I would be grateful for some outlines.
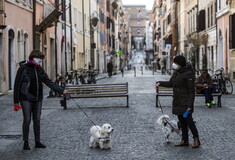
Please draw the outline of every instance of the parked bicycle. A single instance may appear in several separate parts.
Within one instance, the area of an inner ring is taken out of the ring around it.
[[[220,91],[221,89],[222,94],[232,94],[233,92],[233,86],[231,81],[230,80],[229,76],[224,73],[224,69],[222,68],[217,70],[216,70],[214,75],[212,77],[213,81],[218,83],[219,85]]]
[[[55,80],[55,83],[59,85],[60,87],[64,88],[66,84],[66,78],[59,74],[58,73],[56,77],[58,78]],[[63,95],[61,94],[60,94],[56,92],[55,92],[51,89],[50,89],[48,98],[49,97],[60,97]]]
[[[86,84],[85,78],[86,76],[86,70],[88,69],[79,68],[78,70],[77,68],[77,72],[80,74],[78,74],[79,76],[78,77],[80,81],[81,84]]]
[[[87,71],[88,75],[87,84],[96,84],[96,77],[98,73],[96,72],[99,70],[89,70]]]

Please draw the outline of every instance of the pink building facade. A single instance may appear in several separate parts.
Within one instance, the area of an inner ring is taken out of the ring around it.
[[[229,50],[229,7],[225,0],[221,0],[221,1],[218,0],[217,3],[217,42],[218,47],[217,48],[218,56],[217,67],[215,68],[219,68],[223,67],[225,69],[226,73],[230,73],[230,63],[229,59],[230,55]]]
[[[0,30],[0,53],[1,59],[0,63],[1,67],[0,86],[0,92],[5,93],[13,89],[14,81],[17,70],[19,66],[19,62],[27,59],[32,49],[32,28],[33,22],[32,0],[26,1],[5,0],[1,0],[1,4],[5,7],[3,12],[4,16],[4,21],[6,28]]]

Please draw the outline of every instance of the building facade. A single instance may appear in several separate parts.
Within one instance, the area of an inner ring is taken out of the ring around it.
[[[141,50],[145,49],[145,40],[146,22],[148,18],[147,17],[147,13],[146,6],[144,5],[124,5],[124,12],[127,18],[129,18],[129,22],[131,30],[132,40],[132,48],[137,50]]]
[[[16,72],[19,67],[19,62],[27,59],[32,49],[33,34],[32,30],[33,22],[33,5],[32,0],[26,1],[4,0],[0,1],[1,6],[0,9],[1,17],[0,26],[5,26],[0,29],[0,64],[2,72],[0,78],[0,92],[6,93],[8,91],[13,89],[14,81]],[[11,12],[14,11],[14,14]]]

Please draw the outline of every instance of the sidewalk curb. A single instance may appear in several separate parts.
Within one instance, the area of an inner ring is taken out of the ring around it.
[[[100,80],[107,78],[107,76],[104,76],[96,79],[97,81]]]

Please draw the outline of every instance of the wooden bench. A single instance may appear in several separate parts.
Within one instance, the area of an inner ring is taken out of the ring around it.
[[[128,83],[120,83],[118,84],[86,84],[80,85],[66,86],[65,89],[68,90],[69,94],[70,94],[71,98],[101,98],[118,97],[126,97],[127,99],[127,106],[125,107],[129,107],[129,100],[128,87]],[[66,109],[67,109],[67,105],[66,98],[63,98],[63,100],[61,100],[61,106],[65,107],[63,108]]]
[[[161,87],[157,88],[156,89],[156,107],[159,107],[159,97],[162,96],[162,97],[167,96],[173,96],[173,88],[168,88],[159,86]],[[218,97],[217,100],[217,106],[219,107],[223,106],[221,105],[221,101],[222,93],[212,93],[212,96],[215,97],[217,96]],[[195,97],[198,97],[203,96],[204,98],[204,94],[201,94],[195,93]]]

